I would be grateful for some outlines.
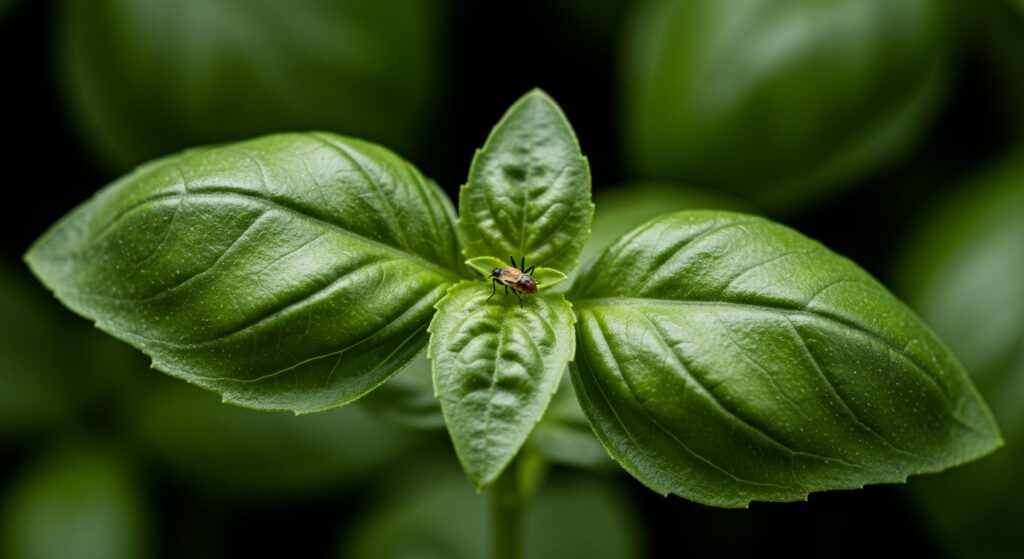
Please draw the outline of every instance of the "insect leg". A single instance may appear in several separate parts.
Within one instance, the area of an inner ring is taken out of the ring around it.
[[[507,296],[509,293],[509,289],[507,285],[505,285],[505,295]]]
[[[516,296],[519,301],[521,308],[524,306],[523,303],[522,299],[518,292],[518,291],[513,290],[513,294],[514,292]]]
[[[513,268],[516,267],[516,263],[514,259],[514,256],[510,256],[510,258],[511,264]]]
[[[524,254],[521,258],[520,268],[518,269],[522,270],[525,270],[525,256]]]
[[[536,267],[537,266],[532,266],[528,269],[524,270],[524,274],[525,273],[528,275],[532,274]]]
[[[492,279],[492,295],[488,297],[486,301],[488,301],[489,302],[492,297],[496,294],[496,291],[497,279]]]

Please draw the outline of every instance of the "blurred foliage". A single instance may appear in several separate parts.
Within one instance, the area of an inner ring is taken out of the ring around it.
[[[424,350],[411,363],[382,385],[357,402],[364,407],[375,417],[394,425],[412,429],[439,430],[444,428],[444,421],[439,402],[434,395],[431,365]]]
[[[971,2],[973,33],[984,56],[984,61],[992,75],[992,86],[988,89],[993,98],[993,108],[1002,116],[1003,124],[1019,139],[1024,139],[1024,88],[1024,39],[1024,0],[979,0]]]
[[[918,480],[911,486],[926,518],[932,522],[936,533],[958,557],[1019,557],[1024,543],[1024,448],[1024,279],[1024,151],[968,185],[934,214],[919,231],[902,264],[902,279],[907,299],[950,346],[965,365],[994,412],[1006,441],[1006,447],[988,458],[942,474]]]
[[[947,0],[651,0],[639,7],[628,33],[623,57],[624,129],[623,146],[636,174],[645,178],[672,179],[740,193],[775,211],[790,210],[873,171],[911,148],[934,113],[945,86],[949,7]]]
[[[0,422],[0,444],[53,426],[69,415],[70,397],[69,388],[61,377],[66,372],[60,359],[62,343],[54,328],[61,318],[55,306],[47,302],[39,289],[31,287],[25,270],[15,270],[12,263],[0,262],[0,325]]]
[[[135,409],[131,416],[142,446],[162,467],[205,492],[215,492],[243,499],[264,499],[308,495],[343,486],[376,472],[378,468],[397,459],[413,445],[412,435],[373,420],[356,405],[320,413],[300,416],[282,412],[259,413],[221,403],[218,396],[166,377],[133,402]]]
[[[147,555],[149,526],[147,508],[132,470],[116,455],[98,448],[82,447],[69,447],[49,456],[20,479],[16,480],[5,496],[0,534],[0,555],[10,559],[135,559]]]
[[[393,559],[414,557],[418,559],[469,559],[479,557],[488,544],[488,501],[474,492],[453,461],[426,463],[422,462],[393,477],[403,480],[377,499],[378,506],[348,531],[338,556],[356,559]],[[603,558],[643,557],[643,547],[634,513],[628,501],[606,478],[575,473],[570,479],[552,475],[538,490],[527,512],[525,523],[525,559],[540,559],[572,557]]]
[[[240,139],[274,131],[315,129],[332,131],[380,142],[410,157],[424,135],[427,111],[435,98],[440,77],[441,29],[444,7],[440,0],[296,0],[288,2],[265,0],[63,0],[58,49],[61,72],[72,111],[90,144],[113,169],[121,171],[155,156],[206,143]]]
[[[667,183],[634,183],[609,188],[595,192],[594,201],[596,207],[591,236],[581,256],[581,262],[585,263],[598,255],[621,236],[647,221],[663,214],[690,209],[713,209],[749,211],[749,205],[734,197],[716,192]]]

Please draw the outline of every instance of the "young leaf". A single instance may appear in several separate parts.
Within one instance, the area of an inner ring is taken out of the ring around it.
[[[68,215],[37,241],[25,258],[38,277],[70,308],[95,321],[98,327],[150,354],[156,368],[221,394],[225,401],[252,408],[313,412],[347,403],[379,385],[413,357],[426,344],[426,328],[434,305],[462,269],[453,224],[453,210],[440,190],[403,159],[376,145],[328,134],[289,134],[191,151],[152,163],[120,180]]]
[[[792,501],[819,490],[857,488],[869,483],[900,482],[911,474],[937,471],[982,456],[1000,445],[998,430],[988,410],[955,358],[915,315],[858,266],[792,230],[760,218],[727,212],[695,211],[667,215],[647,223],[612,245],[586,270],[572,292],[578,315],[578,369],[573,378],[585,412],[606,448],[631,474],[660,494],[673,493],[708,505],[742,507],[753,501]]]
[[[430,326],[431,335],[429,357],[433,360],[434,384],[456,452],[471,482],[480,490],[492,483],[515,456],[546,409],[574,352],[573,315],[570,304],[559,294],[526,295],[522,308],[516,298],[499,293],[488,302],[492,289],[489,283],[474,281],[454,285],[437,305],[437,312]]]
[[[485,145],[474,157],[467,184],[461,189],[458,227],[466,258],[481,256],[526,258],[528,263],[569,272],[576,265],[579,255],[589,236],[593,210],[589,167],[569,123],[556,103],[540,90],[533,90],[516,102],[492,131]]]

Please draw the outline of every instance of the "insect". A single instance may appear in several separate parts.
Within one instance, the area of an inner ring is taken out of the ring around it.
[[[510,256],[511,266],[502,268],[496,268],[491,271],[492,285],[492,295],[488,297],[487,302],[496,294],[496,288],[499,283],[505,287],[505,294],[508,295],[510,287],[519,300],[521,307],[524,305],[519,293],[530,294],[535,294],[538,290],[537,283],[530,275],[534,270],[536,266],[525,268],[525,255],[521,260],[519,267],[517,267],[514,257]]]

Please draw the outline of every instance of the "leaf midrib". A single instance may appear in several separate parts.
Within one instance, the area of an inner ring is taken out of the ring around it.
[[[854,330],[877,341],[889,349],[905,357],[913,364],[923,372],[928,371],[900,348],[893,344],[891,340],[856,323],[834,315],[817,312],[811,309],[792,306],[757,304],[726,301],[651,299],[645,298],[607,297],[605,298],[589,298],[573,299],[573,303],[579,307],[624,306],[650,305],[655,306],[680,306],[746,308],[762,312],[775,312],[808,316],[834,323]],[[945,399],[950,403],[949,396],[939,381],[926,373],[924,377],[934,384]]]
[[[111,229],[115,224],[126,216],[160,202],[179,198],[181,202],[188,198],[226,196],[237,197],[246,201],[290,214],[299,219],[310,221],[346,236],[372,245],[388,252],[394,253],[444,277],[453,280],[459,279],[453,271],[435,264],[418,255],[409,252],[406,247],[396,247],[348,229],[323,217],[308,213],[308,208],[279,199],[270,198],[248,190],[229,186],[211,186],[185,192],[175,191],[157,194],[135,204],[115,216],[90,242]]]

